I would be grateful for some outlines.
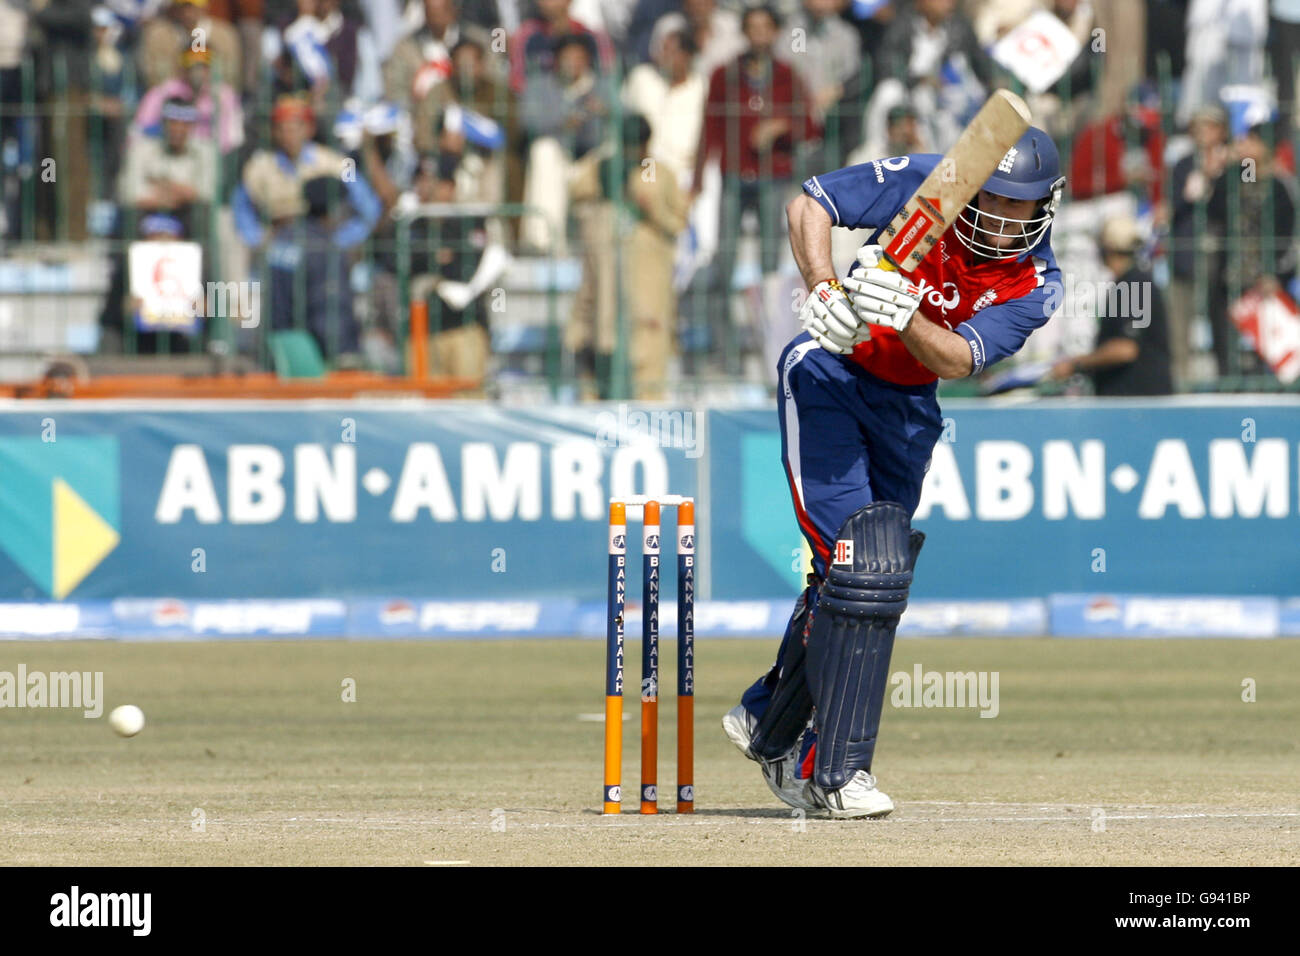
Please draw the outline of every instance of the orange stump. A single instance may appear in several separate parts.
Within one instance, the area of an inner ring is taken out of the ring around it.
[[[604,813],[617,814],[621,812],[622,709],[624,669],[624,638],[623,619],[626,579],[626,508],[621,502],[611,502],[609,514],[609,570],[608,593],[604,774]]]

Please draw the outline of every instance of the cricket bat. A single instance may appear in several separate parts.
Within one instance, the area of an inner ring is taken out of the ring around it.
[[[992,94],[956,142],[885,229],[881,236],[884,258],[878,267],[910,272],[927,256],[949,226],[993,173],[1004,156],[1030,125],[1030,111],[1020,96],[1000,88]]]

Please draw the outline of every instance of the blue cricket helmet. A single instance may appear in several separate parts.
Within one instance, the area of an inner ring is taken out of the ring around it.
[[[980,211],[975,200],[960,213],[959,220],[968,228],[955,230],[959,238],[967,246],[985,257],[997,259],[1014,258],[1035,247],[1049,228],[1060,202],[1065,182],[1057,149],[1051,138],[1041,129],[1031,126],[1007,152],[982,188],[996,195],[1019,200],[1039,200],[1040,204],[1030,219],[1007,218]],[[1016,236],[1018,241],[1006,247],[980,240],[981,235],[988,237]]]
[[[1007,152],[990,178],[986,181],[984,188],[998,195],[1014,199],[1046,199],[1053,190],[1064,186],[1058,151],[1050,137],[1042,130],[1031,126]]]

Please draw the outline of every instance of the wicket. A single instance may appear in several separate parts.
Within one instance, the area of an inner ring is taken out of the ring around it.
[[[677,664],[677,813],[694,812],[693,762],[694,726],[694,560],[695,548],[694,499],[677,496],[637,496],[610,500],[604,775],[604,814],[621,813],[622,716],[624,672],[624,609],[626,590],[627,507],[643,506],[643,578],[641,713],[641,763],[640,814],[657,814],[660,518],[661,506],[677,507]]]

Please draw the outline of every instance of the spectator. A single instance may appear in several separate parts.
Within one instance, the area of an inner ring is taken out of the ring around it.
[[[641,65],[653,60],[654,35],[663,17],[680,10],[680,0],[634,0],[627,26],[627,43],[626,48],[630,54],[628,62],[633,65]]]
[[[897,102],[889,108],[883,119],[876,120],[874,111],[872,122],[868,124],[871,130],[866,142],[849,154],[847,165],[916,153],[934,152],[924,137],[924,131],[919,122],[917,112],[907,100]],[[832,262],[852,262],[863,241],[861,234],[856,230],[834,229],[831,236]]]
[[[750,48],[736,60],[715,70],[710,80],[701,145],[697,153],[693,183],[700,184],[704,166],[711,158],[719,161],[724,184],[719,223],[719,244],[711,269],[705,306],[711,347],[716,357],[726,350],[727,372],[738,372],[738,353],[729,346],[730,298],[741,219],[746,210],[754,210],[758,218],[761,272],[767,275],[776,271],[783,242],[784,207],[795,184],[795,143],[815,140],[820,133],[801,82],[788,65],[774,59],[771,51],[778,34],[777,18],[771,8],[758,6],[747,9],[742,26]]]
[[[323,356],[336,361],[342,356],[352,356],[359,351],[359,329],[354,312],[348,255],[336,238],[340,228],[333,212],[339,184],[336,175],[319,175],[306,179],[300,186],[300,206],[303,212],[277,230],[268,250],[272,330],[306,329],[315,340]]]
[[[901,9],[882,38],[878,75],[880,84],[874,96],[886,98],[887,105],[906,97],[917,110],[928,137],[941,152],[955,142],[969,116],[984,100],[984,91],[993,85],[993,64],[978,42],[970,21],[956,9],[956,0],[917,0],[911,9]]]
[[[191,133],[197,120],[197,110],[189,102],[173,98],[163,105],[163,134],[160,138],[142,137],[132,141],[128,149],[119,187],[119,198],[122,205],[141,214],[165,213],[187,224],[187,233],[192,236],[205,236],[209,225],[208,213],[215,198],[217,163],[213,149],[192,139]]]
[[[1253,289],[1266,294],[1287,286],[1296,274],[1294,243],[1296,216],[1291,183],[1277,170],[1272,148],[1274,129],[1257,124],[1231,144],[1223,173],[1215,181],[1207,206],[1207,217],[1223,231],[1222,250],[1212,263],[1210,313],[1216,359],[1221,377],[1237,372],[1228,342],[1235,337],[1229,314],[1230,305],[1242,294]]]
[[[1263,81],[1264,51],[1268,30],[1268,0],[1190,0],[1186,21],[1186,62],[1180,87],[1181,95],[1176,118],[1179,126],[1187,125],[1193,113],[1203,105],[1216,103],[1224,86],[1240,84],[1257,85]]]
[[[349,157],[359,166],[381,202],[383,218],[389,215],[398,202],[401,195],[411,188],[416,162],[409,120],[395,104],[380,102],[361,112],[359,105],[352,106],[339,114],[334,127],[336,139],[348,152]]]
[[[498,279],[510,261],[503,248],[491,242],[487,220],[478,214],[416,219],[410,230],[410,272],[416,278],[412,290],[428,287],[430,371],[445,375],[483,381],[487,376],[490,341],[488,316],[482,294]],[[445,153],[437,156],[426,154],[420,161],[415,181],[416,194],[421,203],[452,203],[456,200],[457,156]]]
[[[916,110],[906,102],[891,107],[887,114],[883,137],[869,141],[859,155],[862,161],[931,151],[923,137]]]
[[[653,63],[641,63],[629,72],[623,90],[623,103],[629,111],[642,115],[649,124],[650,134],[648,153],[660,167],[672,174],[683,191],[690,192],[703,119],[705,99],[707,95],[707,79],[692,69],[696,48],[683,17],[675,15],[660,20],[652,44]]]
[[[463,37],[475,39],[485,50],[490,42],[486,33],[479,27],[459,22],[458,0],[422,0],[423,23],[417,29],[399,42],[384,67],[385,94],[387,99],[413,112],[416,105],[452,74],[451,51]]]
[[[592,66],[590,45],[583,36],[570,34],[559,39],[555,52],[555,71],[537,75],[528,85],[521,100],[521,122],[530,142],[526,172],[525,203],[543,210],[543,215],[526,217],[522,229],[522,239],[536,250],[561,252],[569,197],[558,185],[569,181],[570,167],[598,147],[604,139],[605,123],[610,109]]]
[[[123,250],[112,255],[109,288],[99,319],[101,333],[97,351],[102,354],[181,354],[194,350],[196,344],[195,337],[180,331],[158,331],[141,327],[141,301],[131,294],[128,254]],[[161,213],[152,213],[141,217],[137,231],[142,242],[176,242],[184,239],[186,235],[183,223],[174,217]]]
[[[359,34],[365,22],[353,5],[342,0],[319,0],[317,18],[324,23],[323,35],[325,49],[331,61],[335,66],[339,98],[345,98],[353,94],[358,70],[359,50]]]
[[[353,214],[337,225],[332,234],[333,241],[342,249],[351,249],[365,240],[380,216],[382,203],[362,176],[344,173],[352,170],[344,156],[311,140],[315,132],[315,116],[309,105],[299,98],[281,97],[272,112],[272,133],[275,149],[256,150],[245,165],[233,198],[236,228],[245,244],[254,249],[263,249],[274,234],[298,219],[306,212],[303,183],[323,177],[332,179],[336,192],[345,193]],[[270,223],[270,233],[263,225],[264,221]]]
[[[1175,381],[1182,387],[1190,382],[1190,327],[1194,317],[1206,315],[1210,290],[1204,280],[1208,277],[1206,251],[1200,247],[1201,237],[1213,234],[1206,210],[1212,187],[1224,171],[1228,157],[1228,124],[1226,112],[1220,107],[1206,106],[1193,115],[1190,131],[1194,146],[1193,151],[1176,162],[1171,174],[1169,228],[1171,243],[1170,319],[1169,334],[1172,370]],[[1197,275],[1202,276],[1202,287],[1197,289]]]
[[[505,82],[495,78],[487,68],[485,48],[476,40],[468,37],[460,40],[452,50],[452,72],[448,79],[417,105],[414,120],[418,148],[423,152],[441,151],[456,154],[461,160],[457,175],[461,186],[459,197],[462,201],[519,202],[523,191],[523,143],[516,99]]]
[[[30,157],[19,158],[17,145],[22,140],[25,123],[21,116],[24,103],[22,66],[29,21],[25,3],[20,0],[0,0],[0,238],[18,237],[22,233],[20,213],[24,161],[30,162]]]
[[[115,189],[120,169],[126,129],[126,97],[132,92],[127,89],[126,62],[118,47],[122,32],[117,20],[106,6],[96,6],[92,11],[93,35],[95,49],[91,70],[90,103],[90,123],[91,155],[97,158],[94,168],[97,188],[94,193],[97,200],[108,200]]]
[[[523,6],[522,0],[462,0],[462,19],[467,23],[477,26],[487,33],[499,27],[511,34],[520,27],[520,7]]]
[[[1187,9],[1191,0],[1145,0],[1146,12],[1145,77],[1161,82],[1167,78],[1176,80],[1182,76],[1185,66]]]
[[[776,56],[790,65],[798,75],[809,95],[818,121],[823,123],[829,109],[843,97],[846,83],[856,74],[861,56],[860,40],[856,31],[838,16],[846,0],[802,0],[801,8],[787,19],[784,26],[785,40],[776,48]]]
[[[944,68],[953,60],[961,58],[984,86],[991,85],[993,77],[992,63],[980,46],[970,21],[956,9],[956,0],[915,0],[914,8],[901,10],[890,25],[881,43],[882,59],[879,77],[899,79],[913,92],[919,85],[936,89],[941,85]]]
[[[1297,70],[1300,66],[1300,2],[1296,0],[1271,0],[1268,30],[1268,51],[1273,74],[1277,85],[1277,97],[1280,115],[1280,128],[1285,137],[1290,138],[1295,134],[1294,120],[1295,112],[1295,84]]]
[[[153,87],[163,84],[171,77],[176,57],[183,51],[205,51],[211,54],[210,64],[220,83],[227,84],[238,93],[243,89],[242,59],[239,35],[231,24],[209,15],[207,9],[208,0],[174,0],[163,13],[144,22],[139,38],[137,59],[140,73],[147,85]]]
[[[259,79],[258,74],[262,59],[261,43],[264,13],[262,0],[209,0],[209,13],[231,24],[236,28],[240,40],[241,60],[243,68],[242,89],[250,92],[256,90]]]
[[[1052,0],[1046,6],[1070,31],[1080,43],[1080,51],[1061,78],[1043,93],[1029,96],[1027,100],[1036,125],[1059,140],[1070,136],[1088,111],[1101,74],[1104,50],[1093,50],[1093,33],[1096,23],[1093,7],[1087,0]]]
[[[621,192],[623,177],[620,170],[609,171],[609,162],[615,151],[612,144],[603,142],[606,108],[601,100],[570,113],[568,123],[580,123],[588,130],[581,145],[576,146],[573,161],[569,163],[564,179],[577,228],[582,270],[566,334],[566,345],[577,356],[580,377],[594,376],[600,398],[612,397],[610,387],[613,368],[612,357],[616,349],[619,300],[617,259],[616,196],[611,195],[611,183]],[[557,66],[562,74],[571,75],[570,62],[588,65],[588,48],[574,37],[562,42],[557,53]],[[526,100],[545,84],[547,77],[537,77],[525,93]],[[531,184],[536,173],[531,167],[528,172]]]
[[[179,54],[180,74],[149,89],[140,101],[132,128],[137,135],[152,135],[159,131],[163,104],[169,99],[177,98],[191,101],[197,110],[198,118],[192,135],[201,142],[217,142],[222,156],[230,154],[244,143],[243,115],[238,98],[230,85],[223,82],[213,87],[210,74],[210,54],[204,51],[187,50]]]
[[[609,72],[613,66],[613,53],[606,35],[596,33],[570,16],[570,0],[535,0],[538,17],[525,20],[510,42],[510,84],[515,93],[522,94],[535,76],[551,73],[557,68],[560,44],[574,37],[586,47],[592,68],[598,72]]]
[[[602,34],[621,49],[625,43],[631,16],[631,0],[571,0],[571,16],[595,33]]]
[[[36,189],[38,239],[64,238],[80,242],[88,236],[86,212],[90,206],[92,180],[88,124],[91,56],[90,41],[92,25],[90,0],[62,0],[33,9],[31,24],[37,29],[40,45],[35,57],[37,95],[46,109],[40,128],[42,157],[52,159],[57,173],[55,189]]]
[[[1143,202],[1157,203],[1162,199],[1165,141],[1160,110],[1148,102],[1149,88],[1139,87],[1130,97],[1123,111],[1085,126],[1077,134],[1071,156],[1070,189],[1073,200],[1083,200],[1132,189]]]
[[[1150,270],[1138,260],[1141,242],[1136,222],[1129,217],[1106,220],[1101,231],[1099,247],[1103,263],[1115,280],[1105,296],[1100,296],[1096,346],[1089,354],[1058,361],[1049,373],[1052,379],[1063,380],[1080,373],[1091,375],[1098,396],[1147,396],[1172,394],[1173,388],[1170,367],[1167,315],[1162,295]]]
[[[362,348],[371,366],[392,373],[401,373],[402,365],[396,346],[396,317],[399,311],[399,289],[392,264],[397,239],[395,218],[418,203],[413,189],[418,157],[414,149],[409,120],[404,112],[391,103],[382,102],[362,111],[359,104],[342,112],[335,124],[336,137],[359,167],[381,201],[381,217],[369,240],[373,268],[369,273],[368,293],[362,304],[365,329],[362,338]]]
[[[733,61],[747,50],[746,38],[743,32],[740,17],[730,10],[718,8],[714,0],[683,0],[681,10],[697,50],[694,67],[704,78],[711,77],[715,70]]]
[[[858,32],[863,59],[873,66],[873,80],[877,80],[879,73],[874,68],[879,62],[883,41],[898,12],[899,4],[893,0],[851,0],[845,15]]]
[[[673,286],[673,271],[677,238],[687,224],[688,196],[668,170],[642,164],[650,155],[651,127],[643,117],[633,114],[625,118],[624,153],[627,169],[624,192],[635,223],[622,245],[623,300],[631,331],[629,348],[635,397],[645,400],[663,400],[666,396],[668,361],[673,354],[677,319],[676,297]]]
[[[282,95],[309,90],[315,110],[322,111],[327,108],[327,98],[332,95],[341,100],[351,96],[357,71],[359,21],[344,12],[341,0],[298,0],[298,16],[283,26],[280,39],[281,50],[276,62],[275,95]]]

